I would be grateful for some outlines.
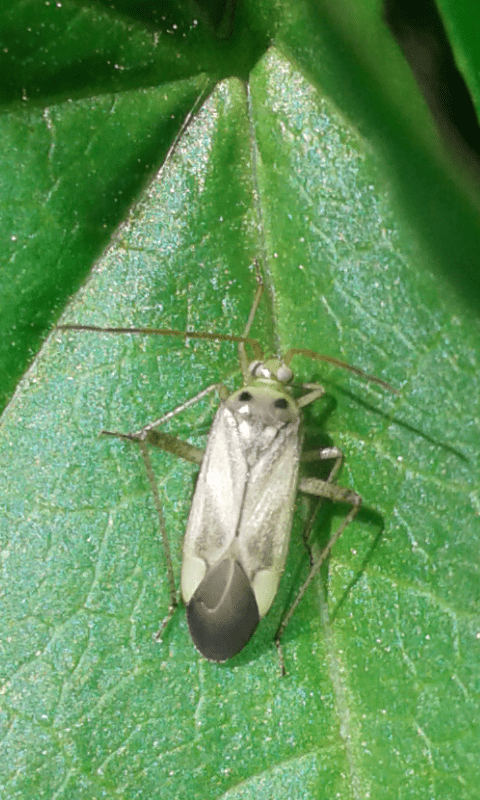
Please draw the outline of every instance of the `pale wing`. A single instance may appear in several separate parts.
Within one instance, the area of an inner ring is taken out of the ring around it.
[[[205,574],[207,567],[219,560],[223,553],[227,551],[235,537],[241,511],[247,476],[247,466],[233,415],[222,405],[215,416],[197,481],[186,530],[183,548],[182,575],[182,593],[184,600],[188,601]]]
[[[274,598],[281,575],[283,571],[288,550],[301,450],[301,439],[298,425],[290,425],[282,429],[270,447],[257,462],[250,473],[244,497],[238,535],[238,547],[241,562],[255,590],[261,616],[265,614]]]

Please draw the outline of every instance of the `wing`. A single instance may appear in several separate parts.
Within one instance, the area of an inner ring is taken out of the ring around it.
[[[284,395],[261,389],[254,394],[247,390],[231,397],[220,406],[213,423],[196,486],[184,541],[182,568],[182,596],[185,603],[190,633],[197,649],[209,660],[223,661],[239,652],[251,637],[260,619],[270,608],[283,570],[288,549],[301,446],[299,410]]]
[[[301,448],[300,419],[277,429],[261,425],[252,437],[252,425],[248,425],[248,435],[242,431],[242,423],[222,403],[214,419],[195,490],[184,540],[182,567],[182,597],[187,604],[209,569],[228,554],[240,563],[254,591],[261,617],[267,612],[274,598],[287,556]]]
[[[237,540],[238,556],[253,589],[257,601],[260,617],[267,613],[276,594],[279,581],[283,572],[288,551],[302,444],[298,421],[281,429],[270,446],[256,463],[248,476],[239,524]]]
[[[219,408],[213,422],[195,489],[184,539],[181,582],[183,602],[188,603],[196,588],[203,578],[209,566],[216,563],[231,547],[234,540],[240,518],[248,470],[243,448],[234,417],[222,404]]]

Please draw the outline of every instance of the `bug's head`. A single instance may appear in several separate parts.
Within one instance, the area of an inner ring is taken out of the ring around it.
[[[282,361],[276,358],[269,358],[271,359],[261,361],[259,360],[252,362],[249,366],[249,372],[252,380],[264,380],[265,382],[281,384],[282,387],[290,384],[294,377],[293,371]]]
[[[231,394],[225,402],[226,407],[236,416],[238,422],[245,421],[252,436],[259,436],[259,430],[267,426],[277,429],[288,423],[298,421],[299,415],[298,407],[291,395],[290,384],[294,376],[292,370],[276,357],[266,360],[252,362],[249,367],[250,378],[246,382],[244,386]]]

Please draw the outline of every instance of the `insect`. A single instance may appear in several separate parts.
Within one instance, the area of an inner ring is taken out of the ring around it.
[[[282,674],[285,674],[281,638],[305,591],[340,535],[357,514],[361,504],[361,496],[335,482],[344,455],[336,446],[303,452],[302,409],[321,398],[325,391],[319,384],[301,384],[299,397],[295,397],[292,384],[294,376],[289,364],[294,355],[301,354],[335,364],[390,389],[388,384],[345,363],[301,348],[292,349],[282,358],[265,358],[258,342],[249,336],[264,285],[259,283],[243,336],[150,329],[106,328],[67,325],[60,328],[116,332],[151,333],[238,342],[243,385],[231,394],[223,384],[213,384],[173,410],[134,433],[107,431],[101,433],[138,442],[145,464],[159,519],[167,565],[170,594],[169,609],[156,636],[158,641],[178,604],[177,592],[159,494],[147,446],[153,445],[198,464],[200,468],[184,537],[181,576],[181,592],[191,636],[198,651],[208,660],[224,662],[242,650],[273,603],[287,558],[296,491],[349,505],[350,509],[313,565],[294,602],[282,620],[275,636]],[[219,392],[220,404],[213,421],[205,451],[158,429],[161,425],[213,391]],[[332,461],[332,466],[326,479],[300,477],[299,468],[302,461]],[[249,364],[246,345],[253,346],[255,360]]]

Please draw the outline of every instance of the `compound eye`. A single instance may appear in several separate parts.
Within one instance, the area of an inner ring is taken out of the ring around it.
[[[247,402],[253,399],[251,393],[245,390],[239,394],[238,399],[242,402]]]
[[[288,408],[288,400],[285,398],[279,398],[274,401],[274,407],[280,409],[284,409]]]
[[[288,383],[292,380],[294,376],[293,372],[290,368],[283,364],[278,368],[276,376],[278,380],[282,383]]]

